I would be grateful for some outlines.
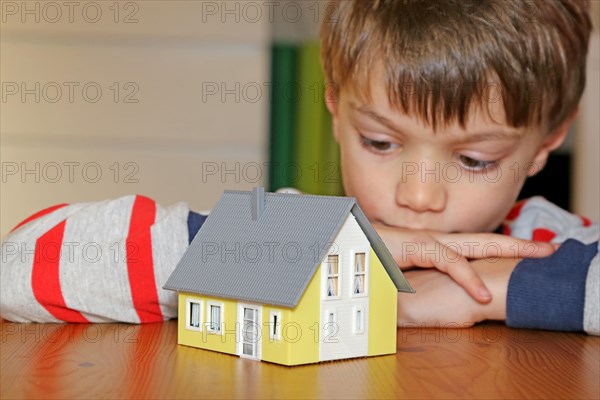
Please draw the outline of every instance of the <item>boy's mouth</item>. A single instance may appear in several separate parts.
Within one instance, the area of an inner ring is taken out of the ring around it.
[[[413,224],[410,225],[406,224],[399,225],[397,224],[391,224],[386,222],[382,220],[374,220],[375,223],[382,225],[386,227],[398,229],[413,230],[426,230],[429,228],[425,227],[420,227],[419,225]]]

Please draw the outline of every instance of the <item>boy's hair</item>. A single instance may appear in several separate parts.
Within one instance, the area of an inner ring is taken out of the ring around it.
[[[473,105],[486,109],[486,103],[502,100],[508,125],[515,127],[537,125],[550,132],[569,116],[576,108],[584,88],[587,51],[591,25],[587,0],[556,0],[536,1],[514,0],[465,1],[415,0],[340,0],[332,2],[329,17],[321,26],[321,57],[327,81],[336,88],[350,90],[365,100],[370,99],[369,79],[382,79],[387,90],[390,103],[405,113],[413,114],[434,127],[458,121],[463,128]],[[370,72],[376,66],[383,67],[383,76],[371,76]]]

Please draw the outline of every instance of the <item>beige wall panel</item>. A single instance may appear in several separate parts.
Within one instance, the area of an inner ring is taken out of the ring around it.
[[[84,148],[72,147],[3,146],[1,153],[2,162],[1,219],[0,229],[2,237],[19,222],[39,210],[56,204],[103,200],[129,194],[142,194],[153,198],[161,204],[166,205],[181,201],[188,203],[196,212],[212,208],[224,189],[248,190],[257,185],[265,185],[268,172],[264,152],[259,150],[219,148],[196,149],[192,148],[144,150],[111,146],[88,146]]]
[[[5,1],[1,1],[3,33],[17,33],[21,35],[51,34],[58,35],[79,36],[83,35],[113,37],[151,37],[163,40],[170,38],[199,41],[221,41],[266,42],[270,35],[268,20],[285,11],[283,7],[255,1],[165,1],[148,0],[140,1]]]
[[[224,189],[247,189],[266,182],[266,155],[268,132],[269,27],[269,16],[253,14],[252,2],[153,1],[121,2],[105,1],[87,2],[1,1],[0,80],[2,84],[0,131],[2,169],[0,234],[4,235],[17,223],[29,215],[53,204],[100,200],[135,193],[147,195],[166,205],[180,201],[188,202],[194,210],[211,209]],[[61,7],[61,17],[57,18],[56,5]],[[73,4],[72,15],[67,4]],[[100,7],[101,17],[94,12]]]
[[[586,87],[581,104],[581,112],[576,122],[574,146],[573,179],[573,197],[574,211],[597,221],[600,220],[600,116],[600,108],[600,32],[596,31],[592,34],[588,59],[587,80]]]
[[[84,43],[38,43],[14,41],[2,43],[1,77],[3,89],[1,130],[4,139],[21,140],[29,136],[81,138],[79,137],[115,137],[140,140],[167,138],[171,140],[188,140],[198,143],[229,143],[253,145],[262,144],[268,107],[268,92],[263,83],[268,81],[268,49],[260,46],[191,47],[185,46],[122,46],[116,43],[88,45]]]

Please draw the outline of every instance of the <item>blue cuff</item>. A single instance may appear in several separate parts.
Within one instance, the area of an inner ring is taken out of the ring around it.
[[[517,265],[512,274],[509,281],[507,297],[507,317],[506,324],[513,327],[568,331],[583,331],[583,317],[587,274],[591,261],[598,251],[598,242],[586,245],[576,240],[568,239],[551,257],[524,259]]]
[[[197,233],[204,222],[208,217],[191,211],[190,211],[188,215],[187,223],[188,227],[188,233],[189,243],[191,243]]]

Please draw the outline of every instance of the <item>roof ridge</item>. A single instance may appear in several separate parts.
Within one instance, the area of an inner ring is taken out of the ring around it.
[[[304,198],[326,198],[331,199],[329,198],[344,199],[341,201],[352,201],[357,204],[356,197],[346,196],[320,195],[304,193],[284,193],[286,192],[279,193],[275,192],[265,191],[265,196],[280,196],[284,197],[295,196],[301,196]],[[225,190],[224,193],[235,194],[244,194],[251,195],[253,191],[241,190]]]

